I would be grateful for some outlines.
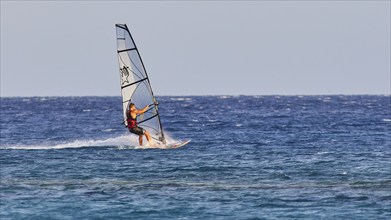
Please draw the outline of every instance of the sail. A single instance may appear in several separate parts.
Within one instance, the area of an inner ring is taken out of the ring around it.
[[[120,79],[123,107],[123,116],[125,125],[127,125],[126,118],[126,113],[128,112],[130,103],[135,103],[136,108],[140,109],[149,106],[148,110],[143,115],[138,115],[137,120],[138,124],[149,132],[152,138],[166,145],[157,105],[155,105],[156,101],[154,96],[152,90],[148,76],[138,50],[134,41],[126,24],[116,24],[117,48],[119,67]]]

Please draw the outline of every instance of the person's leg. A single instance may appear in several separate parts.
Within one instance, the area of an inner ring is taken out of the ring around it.
[[[143,135],[139,135],[139,145],[142,146],[143,139]]]
[[[151,137],[148,131],[145,131],[145,134],[146,138],[151,145]]]

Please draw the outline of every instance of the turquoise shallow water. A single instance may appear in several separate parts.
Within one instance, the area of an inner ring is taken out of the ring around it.
[[[172,219],[281,219],[314,218],[333,219],[391,219],[391,96],[201,96],[197,97],[158,97],[164,130],[172,140],[192,139],[191,143],[182,148],[166,150],[158,149],[135,149],[137,138],[131,135],[121,125],[120,97],[57,97],[1,98],[0,191],[0,219],[7,219]]]

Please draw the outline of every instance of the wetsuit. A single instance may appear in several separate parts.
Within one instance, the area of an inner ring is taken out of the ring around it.
[[[136,118],[133,118],[130,113],[129,111],[127,114],[127,126],[129,130],[129,132],[133,133],[137,135],[143,135],[145,132],[146,131],[142,128],[138,126]]]

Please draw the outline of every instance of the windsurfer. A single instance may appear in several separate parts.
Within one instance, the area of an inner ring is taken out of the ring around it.
[[[151,145],[152,143],[151,137],[149,133],[149,132],[144,129],[143,128],[138,126],[136,118],[137,118],[137,115],[145,113],[149,108],[149,106],[147,106],[142,109],[138,109],[136,108],[134,103],[130,103],[129,106],[129,110],[127,113],[127,126],[130,132],[139,136],[139,142],[140,146],[142,146],[143,140],[143,134]]]

